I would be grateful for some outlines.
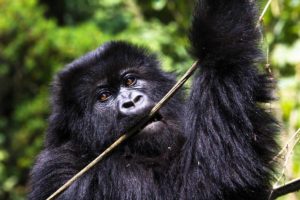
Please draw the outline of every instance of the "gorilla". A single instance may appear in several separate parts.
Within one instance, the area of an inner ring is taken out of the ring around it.
[[[191,56],[199,61],[197,65],[198,69],[193,79],[192,86],[188,93],[181,91],[172,98],[139,133],[132,137],[70,186],[56,199],[93,200],[107,199],[122,200],[142,199],[161,200],[188,199],[209,200],[268,200],[275,167],[272,160],[278,149],[275,139],[278,129],[277,123],[264,104],[273,100],[273,81],[256,67],[263,57],[259,47],[260,33],[256,26],[257,20],[257,8],[254,0],[197,0],[189,35]],[[113,41],[105,44],[67,65],[55,78],[52,84],[52,110],[46,135],[44,150],[40,153],[32,170],[28,198],[34,200],[46,199],[48,197],[124,133],[146,116],[154,105],[163,97],[176,81],[175,76],[170,73],[163,72],[155,55],[144,48],[120,41]]]

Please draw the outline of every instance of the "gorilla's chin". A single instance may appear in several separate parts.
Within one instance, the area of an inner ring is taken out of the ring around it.
[[[157,113],[153,118],[149,120],[149,121],[144,127],[141,131],[141,134],[151,134],[160,133],[167,125],[165,121],[163,119],[162,115],[159,113]]]
[[[128,146],[132,153],[142,155],[148,157],[156,157],[169,152],[173,150],[181,148],[181,144],[184,140],[182,135],[178,129],[172,127],[177,127],[162,121],[152,121],[146,125],[144,129],[132,138],[130,140],[128,143]]]
[[[151,122],[147,124],[141,132],[143,134],[152,134],[159,133],[162,128],[164,128],[165,124],[161,121],[151,121]]]

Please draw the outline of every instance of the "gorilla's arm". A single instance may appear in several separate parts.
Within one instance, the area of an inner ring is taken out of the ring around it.
[[[270,188],[270,180],[273,166],[270,162],[277,149],[273,136],[277,133],[275,120],[257,103],[265,103],[272,100],[271,91],[271,81],[264,75],[259,73],[255,63],[262,57],[258,45],[260,37],[259,31],[256,27],[257,19],[256,7],[254,1],[248,0],[207,0],[199,1],[194,14],[190,36],[192,54],[199,62],[199,73],[195,76],[186,114],[185,131],[189,140],[185,146],[182,166],[184,166],[182,196],[188,196],[193,193],[195,200],[201,196],[205,199],[265,199]]]

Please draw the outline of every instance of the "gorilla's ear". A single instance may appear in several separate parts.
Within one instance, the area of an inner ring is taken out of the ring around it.
[[[51,147],[57,147],[59,146],[70,139],[70,134],[68,131],[67,122],[68,124],[67,119],[64,115],[65,114],[60,114],[56,113],[58,114],[52,114],[49,119],[49,126],[47,132],[46,131],[45,146],[46,148]]]
[[[51,114],[49,118],[49,124],[46,135],[45,143],[46,147],[51,146],[59,146],[64,142],[70,139],[70,135],[72,124],[70,123],[75,123],[75,119],[77,119],[79,114],[82,112],[82,108],[76,100],[76,89],[74,89],[79,82],[78,77],[82,72],[83,68],[75,66],[70,65],[66,66],[65,69],[56,75],[51,85]]]
[[[64,111],[63,113],[64,105],[62,97],[63,99],[63,93],[62,88],[63,83],[61,79],[57,73],[52,82],[50,87],[51,93],[50,106],[51,104],[51,114],[48,120],[48,126],[45,139],[45,146],[46,148],[59,146],[65,139],[62,138],[68,138],[67,134],[66,133],[68,132],[64,131],[67,127],[66,116],[64,116]],[[66,71],[67,66],[66,68],[62,71]],[[58,73],[61,74],[62,72]]]

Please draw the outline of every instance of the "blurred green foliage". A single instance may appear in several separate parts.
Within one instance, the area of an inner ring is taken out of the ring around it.
[[[63,0],[0,0],[0,143],[0,199],[24,199],[26,192],[26,184],[28,180],[28,174],[36,156],[43,146],[43,135],[47,126],[47,118],[49,114],[49,85],[54,74],[73,59],[97,47],[104,42],[110,40],[126,40],[148,47],[160,57],[165,70],[181,74],[190,66],[193,61],[187,54],[188,42],[186,37],[193,4],[193,0],[178,1],[162,0],[75,0],[71,1]],[[279,102],[273,104],[277,109],[278,118],[282,118],[283,122],[282,138],[287,138],[300,127],[300,73],[300,0],[273,0],[271,6],[264,19],[264,50],[270,49],[271,68],[275,76],[279,77],[278,86]],[[287,179],[300,176],[300,147],[296,147],[293,162],[286,173]]]

